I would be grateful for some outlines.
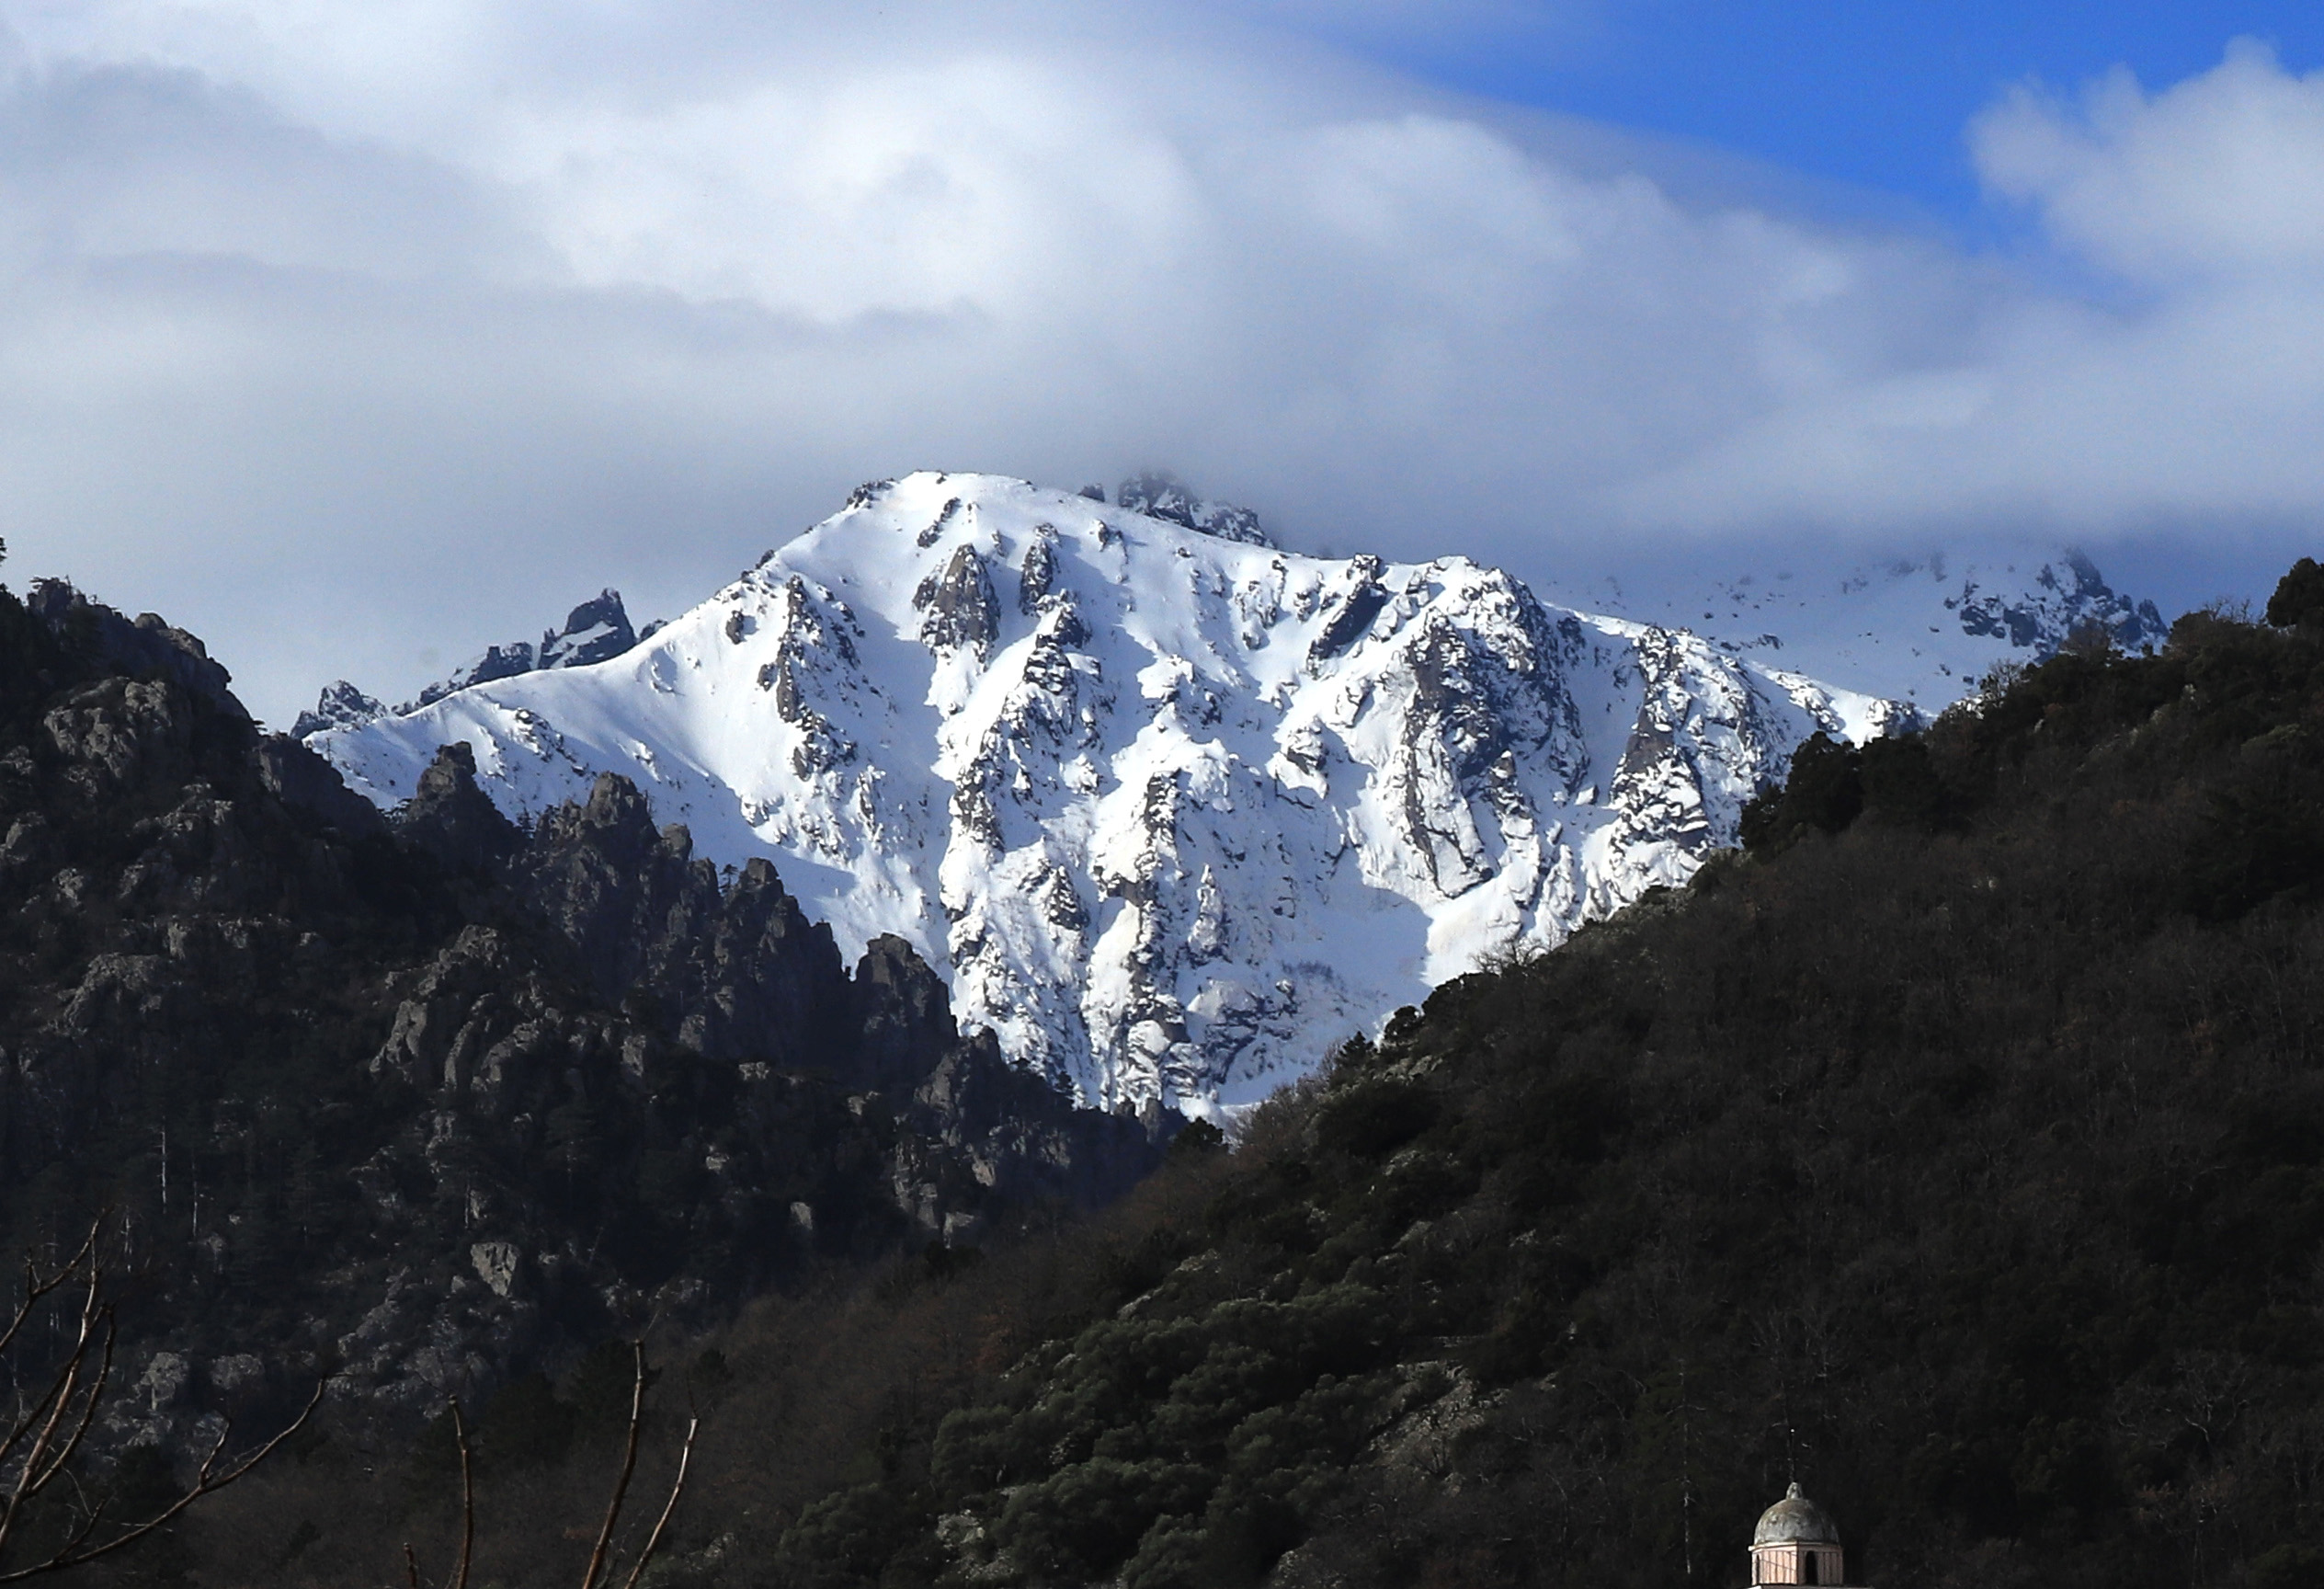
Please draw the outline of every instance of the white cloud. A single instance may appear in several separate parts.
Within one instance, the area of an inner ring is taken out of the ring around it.
[[[664,612],[834,505],[854,479],[917,467],[991,468],[1070,484],[1157,461],[1281,513],[1307,537],[1407,554],[1464,550],[1542,577],[1630,539],[1839,532],[1870,543],[2009,523],[2099,536],[2191,515],[2304,523],[2324,504],[2324,292],[2313,283],[2315,88],[2251,51],[2159,97],[2112,85],[2076,107],[2020,94],[1979,120],[1977,148],[1996,189],[2032,203],[2062,247],[2136,283],[2131,301],[2095,307],[1939,246],[1701,198],[1526,130],[1202,7],[637,5],[532,8],[417,0],[402,6],[62,5],[22,12],[23,60],[0,102],[0,498],[18,574],[67,570],[117,601],[162,607],[207,634],[274,716],[337,671],[394,692],[461,650],[545,620],[609,578]]]
[[[2145,282],[2315,273],[2324,266],[2324,72],[2303,78],[2285,73],[2266,45],[2245,39],[2231,45],[2221,66],[2153,97],[2119,67],[2070,104],[2031,86],[2019,87],[1974,121],[1971,140],[1981,175],[1998,193],[2037,205],[2052,235],[2102,266]]]
[[[1874,370],[1771,409],[1671,468],[1624,487],[1635,523],[1731,528],[1788,520],[1871,532],[1918,525],[1940,534],[1986,521],[2095,538],[2175,527],[2277,537],[2302,548],[2324,506],[2324,75],[2295,78],[2258,44],[2240,42],[2217,68],[2154,97],[2117,72],[2070,105],[2031,87],[2015,90],[1973,123],[1972,146],[1986,181],[2000,195],[2031,205],[2062,257],[2099,274],[2092,302],[2077,302],[2003,280],[1985,292],[1982,332],[1954,354]]]

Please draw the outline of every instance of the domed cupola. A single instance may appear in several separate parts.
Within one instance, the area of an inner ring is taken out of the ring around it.
[[[1837,1527],[1824,1511],[1805,1496],[1797,1481],[1793,1481],[1783,1498],[1769,1508],[1760,1519],[1751,1542],[1752,1584],[1843,1586],[1844,1559]]]

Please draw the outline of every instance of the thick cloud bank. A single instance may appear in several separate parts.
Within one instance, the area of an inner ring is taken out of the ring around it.
[[[1676,189],[1619,162],[1572,157],[1553,131],[1361,72],[1287,32],[1251,32],[1196,8],[527,8],[421,2],[290,7],[60,4],[23,13],[0,94],[0,484],[16,573],[69,571],[120,603],[164,606],[227,646],[260,710],[285,719],[321,677],[347,672],[392,696],[458,653],[620,582],[643,613],[670,609],[826,510],[855,479],[925,466],[1007,471],[1068,485],[1156,462],[1291,518],[1293,537],[1402,554],[1460,548],[1540,578],[1641,543],[1820,534],[1877,547],[2002,531],[2103,537],[2202,524],[2291,543],[2324,501],[2324,86],[2240,45],[2212,73],[2154,95],[2113,80],[2072,101],[2018,92],[1975,121],[1971,146],[1998,202],[2029,207],[2049,246],[2037,269]]]
[[[2022,88],[1979,117],[1970,131],[1981,175],[2000,200],[2030,205],[2062,257],[2090,269],[2092,291],[2079,297],[2002,284],[1985,294],[1981,330],[1939,356],[1819,384],[1620,494],[1643,525],[1761,524],[1783,519],[1856,526],[2023,524],[2091,538],[2156,527],[2257,528],[2298,536],[2324,503],[2324,76],[2292,77],[2260,46],[2241,43],[2214,71],[2151,97],[2120,74],[2070,103]]]

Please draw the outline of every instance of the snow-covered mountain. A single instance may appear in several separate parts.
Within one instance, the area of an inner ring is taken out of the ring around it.
[[[1726,577],[1683,579],[1664,569],[1642,578],[1608,578],[1579,587],[1574,594],[1584,605],[1642,622],[1691,628],[1729,652],[1912,703],[1929,717],[1968,692],[1999,665],[2045,660],[2079,631],[2098,628],[2127,652],[2163,644],[2169,625],[2154,603],[2114,591],[2081,551],[2064,549],[2046,554],[2001,553],[1975,557],[1931,556],[1837,569],[1812,566],[1743,572]]]
[[[620,593],[609,588],[571,610],[562,629],[544,631],[539,645],[521,640],[491,646],[444,679],[423,687],[415,701],[391,708],[343,680],[324,688],[315,709],[301,714],[292,726],[292,736],[305,740],[327,729],[354,726],[384,715],[411,714],[462,690],[534,671],[590,666],[618,657],[634,646],[643,635],[632,628]],[[650,623],[642,634],[649,637],[659,626]]]
[[[958,1018],[1102,1106],[1156,1098],[1197,1113],[1256,1099],[1435,984],[1509,950],[1553,943],[1657,885],[1680,883],[1734,833],[1742,805],[1817,728],[1862,739],[1909,714],[1889,701],[1827,687],[1682,632],[1546,606],[1509,576],[1457,557],[1413,566],[1302,556],[1269,546],[1255,517],[1140,480],[1118,492],[1132,507],[990,476],[923,474],[859,488],[845,508],[654,635],[608,660],[480,681],[416,709],[321,726],[308,740],[381,805],[407,799],[439,744],[468,741],[492,798],[519,818],[585,794],[600,771],[628,774],[706,855],[732,864],[771,852],[791,889],[850,947],[897,932],[949,973]]]

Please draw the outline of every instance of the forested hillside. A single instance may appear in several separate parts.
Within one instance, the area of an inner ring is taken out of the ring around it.
[[[2324,1567],[2324,1075],[2312,1035],[2324,1012],[2324,606],[2295,577],[2266,625],[2215,613],[2183,619],[2162,655],[2065,654],[1908,741],[1803,749],[1787,789],[1753,808],[1750,847],[1534,962],[1456,982],[1254,1118],[1232,1152],[1193,1130],[1122,1205],[895,1261],[872,1280],[766,1299],[708,1337],[665,1330],[651,1469],[666,1474],[669,1422],[690,1400],[708,1427],[661,1585],[1441,1585],[1740,1583],[1752,1521],[1794,1475],[1844,1529],[1854,1581],[1878,1584],[2313,1585]],[[172,1547],[192,1582],[376,1583],[394,1572],[381,1542],[415,1537],[432,1573],[449,1558],[454,1480],[441,1428],[391,1461],[323,1436],[209,1507]],[[480,1584],[574,1582],[611,1458],[601,1365],[509,1387],[482,1408]]]
[[[1086,1112],[954,1030],[940,980],[901,942],[877,942],[852,972],[764,863],[721,875],[619,778],[520,831],[477,792],[464,745],[439,755],[416,799],[385,819],[295,741],[262,735],[194,637],[46,583],[0,607],[0,1238],[45,1264],[62,1260],[99,1216],[120,1327],[109,1396],[83,1451],[100,1497],[124,1449],[182,1462],[231,1417],[254,1437],[282,1423],[321,1383],[327,1400],[314,1434],[368,1466],[395,1459],[451,1397],[473,1406],[647,1328],[705,1330],[750,1297],[942,1240],[965,1242],[1024,1209],[1110,1197],[1159,1159],[1152,1125]],[[72,1333],[37,1318],[6,1354],[10,1387],[32,1396]]]
[[[670,1583],[850,1584],[1736,1584],[1754,1519],[1794,1475],[1842,1524],[1856,1581],[1881,1584],[2312,1585],[2324,1569],[2324,1075],[2314,1035],[2324,1013],[2324,631],[2196,614],[2156,657],[2066,654],[1911,741],[1803,750],[1790,790],[1754,810],[1751,849],[1532,964],[1450,985],[1318,1084],[1262,1110],[1238,1151],[1204,1160],[1191,1144],[1114,1224],[947,1277],[900,1278],[851,1314],[854,1400],[797,1395],[777,1314],[734,1337],[719,1503],[707,1492]],[[854,1465],[815,1501],[799,1454],[808,1435]]]

